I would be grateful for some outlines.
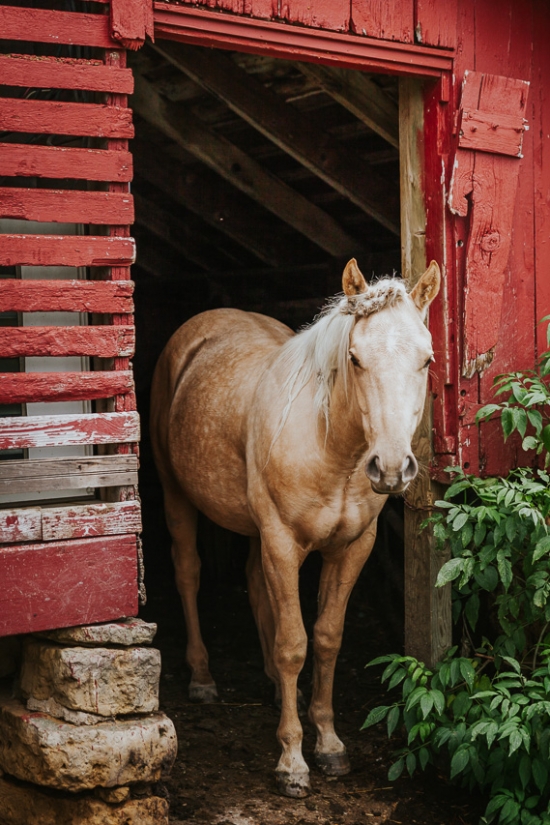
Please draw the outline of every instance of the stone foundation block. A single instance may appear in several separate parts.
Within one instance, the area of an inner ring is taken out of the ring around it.
[[[168,825],[168,802],[160,797],[153,796],[141,799],[130,799],[119,805],[111,805],[89,794],[80,794],[70,797],[65,794],[51,794],[30,786],[14,782],[5,777],[0,779],[0,822],[4,825],[88,825]]]
[[[145,717],[129,718],[103,722],[92,726],[75,726],[42,713],[29,712],[21,702],[13,699],[0,700],[0,769],[21,780],[72,792],[87,790],[97,786],[112,787],[141,782],[156,782],[171,769],[177,753],[177,741],[174,726],[170,719],[160,712]]]
[[[160,651],[149,647],[104,648],[60,647],[49,643],[31,639],[25,645],[20,681],[23,696],[43,702],[52,699],[58,704],[71,710],[107,717],[133,713],[148,713],[158,710],[158,689],[161,667]]]
[[[41,632],[35,635],[60,643],[71,645],[88,645],[92,646],[111,645],[135,646],[152,644],[157,628],[156,623],[149,623],[137,618],[130,618],[114,622],[92,625],[87,625]]]

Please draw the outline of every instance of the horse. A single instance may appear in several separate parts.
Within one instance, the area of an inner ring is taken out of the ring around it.
[[[341,643],[346,606],[353,587],[373,547],[378,516],[389,494],[401,494],[419,472],[411,443],[424,409],[429,366],[433,359],[431,336],[424,323],[428,307],[440,289],[440,269],[434,260],[409,293],[400,278],[384,278],[368,286],[354,258],[345,267],[342,280],[343,294],[333,299],[310,326],[296,334],[277,320],[227,307],[204,312],[184,323],[168,342],[156,366],[152,386],[151,430],[154,454],[163,489],[167,523],[172,539],[172,556],[187,629],[186,659],[191,671],[189,698],[195,701],[216,701],[217,695],[200,629],[197,606],[200,566],[196,545],[197,510],[222,527],[251,538],[246,568],[249,596],[260,638],[266,671],[280,698],[280,720],[276,734],[282,750],[275,774],[280,793],[301,798],[309,792],[309,770],[302,754],[302,729],[298,712],[298,676],[304,664],[307,642],[299,601],[299,570],[307,555],[316,549],[323,556],[313,643],[314,666],[312,696],[307,715],[317,732],[314,760],[325,775],[343,775],[351,769],[345,747],[335,732],[332,698],[335,664]]]

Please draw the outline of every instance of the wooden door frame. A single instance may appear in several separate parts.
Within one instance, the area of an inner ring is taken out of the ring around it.
[[[426,268],[427,259],[435,258],[440,264],[446,281],[452,264],[450,222],[446,221],[445,188],[442,182],[443,147],[449,144],[452,125],[450,98],[455,50],[428,47],[297,26],[180,6],[158,0],[154,4],[154,38],[173,40],[196,45],[260,54],[268,56],[400,76],[399,108],[402,273],[412,285]],[[424,470],[405,500],[405,651],[430,664],[438,660],[451,644],[451,605],[450,588],[435,590],[435,578],[445,558],[435,550],[433,536],[428,530],[420,533],[419,526],[431,511],[434,501],[442,497],[441,485],[430,479],[427,469],[433,457],[433,404],[428,402],[419,435],[417,451]],[[448,315],[451,310],[445,282],[434,326],[443,355],[443,373],[450,373],[453,358],[447,338]],[[445,433],[439,436],[439,443],[447,444]]]

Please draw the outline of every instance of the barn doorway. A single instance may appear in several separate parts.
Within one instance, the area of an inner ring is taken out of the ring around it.
[[[224,708],[212,708],[208,717],[187,702],[183,617],[175,588],[162,506],[162,492],[153,464],[148,429],[149,390],[155,362],[172,333],[190,316],[215,307],[235,307],[271,315],[296,330],[313,320],[327,298],[340,291],[343,266],[355,256],[366,278],[402,272],[400,223],[399,78],[161,41],[157,48],[150,46],[128,56],[137,82],[132,105],[137,133],[133,144],[137,255],[135,268],[137,346],[134,364],[138,404],[142,419],[140,489],[143,507],[145,572],[148,603],[142,615],[159,623],[158,641],[164,660],[163,690],[169,716],[183,724],[184,777],[176,767],[172,780],[172,807],[175,818],[201,820],[202,800],[215,788],[243,780],[238,765],[248,774],[269,775],[274,763],[277,712],[270,709],[271,687],[262,672],[261,653],[247,599],[244,569],[248,542],[203,520],[198,534],[203,564],[200,600],[204,634]],[[392,499],[381,516],[376,547],[351,600],[335,701],[356,704],[348,726],[356,739],[357,761],[365,760],[358,734],[370,684],[362,668],[376,654],[403,648],[403,499]],[[227,714],[243,711],[248,718],[272,712],[267,737],[259,746],[229,733]],[[309,631],[315,612],[317,561],[313,553],[303,569],[304,616]],[[185,747],[199,748],[197,774],[191,777]],[[307,695],[310,671],[305,670],[302,686]],[[202,790],[192,790],[202,774]]]

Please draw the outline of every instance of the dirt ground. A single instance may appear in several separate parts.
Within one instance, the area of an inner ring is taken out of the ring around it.
[[[371,707],[387,702],[379,681],[380,669],[365,669],[365,664],[376,656],[401,649],[397,622],[389,622],[384,616],[391,607],[376,580],[377,565],[369,563],[353,595],[348,610],[344,642],[337,667],[335,697],[337,731],[346,744],[352,765],[352,773],[342,778],[324,778],[313,766],[314,733],[304,717],[304,755],[311,767],[312,794],[304,800],[292,800],[277,794],[273,772],[279,756],[275,733],[278,722],[270,685],[264,675],[260,648],[248,602],[244,580],[231,571],[223,584],[205,584],[200,600],[203,631],[210,655],[211,668],[220,692],[220,703],[208,705],[191,704],[187,698],[188,673],[184,660],[184,629],[178,597],[170,579],[149,586],[149,601],[143,616],[160,624],[156,642],[164,657],[160,704],[176,725],[179,741],[179,756],[166,786],[171,806],[170,825],[310,825],[378,825],[383,822],[398,825],[476,825],[485,807],[485,800],[450,784],[436,768],[390,783],[386,775],[399,741],[389,742],[382,725],[363,732],[359,730]],[[315,612],[316,572],[313,561],[303,588],[304,617],[309,634]],[[308,698],[311,669],[310,656],[299,683]]]

